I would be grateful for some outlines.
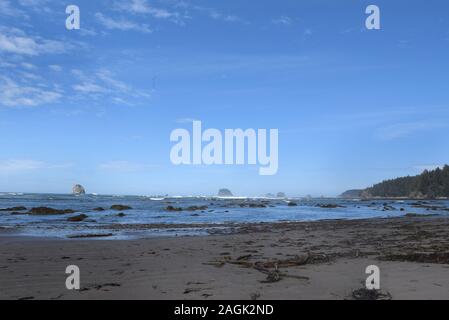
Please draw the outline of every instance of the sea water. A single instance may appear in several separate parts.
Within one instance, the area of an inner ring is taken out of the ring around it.
[[[75,235],[112,233],[112,235],[101,239],[120,239],[162,236],[203,235],[209,234],[215,224],[217,231],[227,227],[222,224],[297,221],[312,221],[328,219],[359,219],[403,216],[407,213],[448,215],[448,211],[443,209],[449,207],[449,200],[426,201],[426,205],[441,207],[441,210],[430,210],[416,206],[416,200],[371,200],[367,201],[336,199],[282,199],[250,198],[228,199],[212,197],[172,197],[158,198],[143,196],[85,195],[81,196],[53,194],[0,193],[0,209],[18,206],[23,206],[29,209],[43,206],[58,209],[71,209],[77,212],[72,214],[42,216],[25,214],[13,215],[9,212],[0,212],[0,235],[22,235],[65,238]],[[207,206],[207,210],[187,211],[166,211],[167,206],[186,208],[190,206]],[[89,217],[85,221],[79,222],[70,222],[66,219],[83,213]],[[108,209],[115,204],[131,206],[131,210],[117,211]],[[240,207],[246,203],[263,203],[267,207],[257,208]],[[334,204],[342,207],[332,208],[321,208],[325,204]],[[102,207],[106,211],[93,211],[97,207]],[[185,224],[181,229],[170,225]],[[298,206],[288,206],[290,201],[295,202]],[[127,226],[123,228],[110,227],[119,225]],[[118,212],[123,212],[125,216],[118,216]],[[385,210],[385,205],[390,206],[390,210]],[[148,227],[138,228],[144,225],[153,225]],[[202,228],[202,223],[208,227]]]

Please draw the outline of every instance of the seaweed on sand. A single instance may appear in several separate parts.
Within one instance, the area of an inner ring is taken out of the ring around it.
[[[379,257],[379,259],[387,261],[402,261],[411,262],[428,263],[445,264],[449,264],[449,252],[413,252],[415,253],[395,254],[391,254]]]
[[[391,300],[392,298],[391,294],[389,292],[385,293],[381,292],[380,290],[372,289],[368,289],[364,287],[353,291],[351,295],[350,299],[357,300]]]

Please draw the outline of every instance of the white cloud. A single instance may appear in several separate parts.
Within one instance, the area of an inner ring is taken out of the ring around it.
[[[212,19],[232,23],[238,22],[248,24],[249,22],[234,14],[225,13],[217,9],[213,8],[190,4],[182,1],[177,1],[174,7],[181,8],[185,11],[182,15],[178,14],[177,15],[178,20],[174,22],[180,23],[179,19],[192,19],[194,15],[189,13],[189,11],[193,12],[197,12],[206,16]]]
[[[19,0],[20,5],[27,7],[39,7],[43,6],[49,2],[49,0]]]
[[[47,4],[50,4],[51,0],[18,0],[19,4],[25,8],[30,10],[30,9],[36,12],[39,12],[55,14],[54,10],[50,8]]]
[[[99,71],[96,74],[98,78],[115,89],[122,91],[128,91],[130,90],[129,86],[122,82],[113,78],[113,73],[108,70],[104,69]]]
[[[130,0],[126,1],[117,1],[115,4],[115,9],[130,12],[136,14],[148,14],[156,18],[164,18],[162,19],[173,17],[179,15],[176,13],[172,13],[165,9],[157,8],[150,6],[146,0]]]
[[[1,76],[0,79],[0,105],[11,107],[20,106],[36,106],[44,104],[48,104],[53,103],[59,100],[62,96],[60,93],[32,86],[26,86],[19,84],[15,82],[11,79],[7,77]]]
[[[209,9],[205,8],[211,18],[215,20],[219,20],[227,22],[243,22],[243,20],[237,16],[232,14],[225,14],[215,9]]]
[[[291,18],[287,16],[282,16],[276,19],[274,19],[271,21],[275,24],[283,25],[287,26],[292,24],[293,22]]]
[[[58,65],[49,65],[48,67],[53,71],[58,72],[62,71],[62,67]]]
[[[79,31],[81,35],[86,36],[94,36],[98,35],[98,32],[96,30],[92,29],[88,29],[83,27]]]
[[[58,54],[66,52],[69,46],[69,45],[63,42],[53,40],[43,39],[39,37],[35,37],[27,36],[22,30],[11,28],[0,27],[0,52],[12,53],[22,55],[36,56],[42,54]]]
[[[83,83],[75,85],[73,87],[74,90],[85,93],[104,93],[108,91],[108,90],[94,83],[88,82],[83,82]]]
[[[136,171],[140,171],[158,167],[157,165],[147,164],[141,163],[137,163],[126,161],[111,161],[99,165],[99,170],[116,171],[129,172]]]
[[[115,75],[109,69],[101,69],[91,74],[87,74],[81,70],[75,69],[71,71],[81,82],[71,87],[79,93],[86,94],[93,98],[97,98],[101,95],[111,99],[115,104],[133,105],[132,99],[137,98],[150,98],[149,94],[141,90],[136,89],[122,81],[116,79]]]
[[[33,73],[27,72],[20,72],[20,74],[22,77],[21,79],[26,81],[27,80],[39,81],[42,80],[42,77]]]
[[[10,159],[6,160],[0,161],[0,174],[9,174],[20,173],[44,169],[61,169],[68,168],[74,165],[70,163],[60,164],[48,164],[44,162],[40,161],[32,160],[28,160]]]
[[[0,0],[0,15],[15,17],[22,16],[26,16],[24,12],[21,10],[15,8],[11,5],[10,1],[6,0]]]
[[[31,70],[36,69],[36,66],[30,63],[22,62],[21,65],[23,67],[26,69]]]
[[[0,68],[15,68],[16,66],[17,65],[9,62],[1,61],[0,62]]]
[[[311,29],[308,28],[304,30],[303,35],[305,36],[309,36],[313,34],[311,33],[313,33]]]
[[[152,33],[152,31],[147,24],[138,24],[128,20],[123,19],[117,20],[107,17],[100,13],[96,13],[95,15],[99,22],[105,27],[110,30],[133,31],[137,31],[145,33]]]

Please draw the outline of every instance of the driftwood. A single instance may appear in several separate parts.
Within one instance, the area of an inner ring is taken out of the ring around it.
[[[287,277],[292,278],[303,280],[309,280],[309,278],[304,276],[298,276],[280,272],[278,268],[285,268],[297,266],[305,265],[309,263],[313,263],[317,257],[309,254],[301,256],[296,256],[293,258],[280,260],[258,261],[253,262],[247,260],[253,256],[251,255],[247,255],[241,256],[236,259],[232,259],[232,258],[228,256],[223,258],[222,260],[210,262],[205,264],[221,267],[226,263],[240,266],[246,268],[251,268],[256,270],[267,275],[266,280],[260,282],[265,283],[271,283],[280,281],[283,277]],[[323,259],[323,257],[318,256],[319,260]],[[327,257],[324,258],[328,261]]]

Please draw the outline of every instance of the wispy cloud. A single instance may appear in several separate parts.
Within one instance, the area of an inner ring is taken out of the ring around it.
[[[6,16],[17,17],[21,16],[25,16],[27,15],[23,11],[12,6],[10,1],[6,0],[0,0],[0,15]]]
[[[74,85],[73,88],[75,90],[84,93],[106,93],[108,90],[105,88],[94,83],[90,82],[82,82],[82,83]]]
[[[135,14],[143,14],[150,15],[156,18],[164,19],[174,17],[179,15],[175,12],[171,12],[165,9],[153,7],[145,0],[129,0],[127,1],[115,1],[114,7],[116,10],[125,11]]]
[[[30,63],[22,62],[21,65],[24,68],[29,70],[33,70],[36,69],[36,66]]]
[[[73,163],[55,164],[50,164],[40,161],[32,160],[28,160],[10,159],[8,160],[4,160],[0,161],[0,174],[10,174],[21,173],[38,170],[45,169],[63,169],[68,168],[73,166]]]
[[[102,170],[112,171],[125,172],[130,172],[141,171],[156,168],[159,166],[157,165],[131,162],[127,161],[111,161],[99,165],[99,169]]]
[[[40,106],[38,105],[53,103],[59,100],[62,96],[59,92],[43,89],[39,87],[35,86],[22,85],[5,76],[0,76],[0,105],[11,107],[22,106],[29,107]]]
[[[110,98],[115,104],[132,105],[133,99],[140,98],[146,99],[150,97],[150,93],[133,87],[130,85],[122,81],[117,79],[113,72],[107,69],[102,69],[89,73],[84,72],[78,69],[74,69],[71,73],[78,78],[80,82],[72,86],[72,89],[81,94],[84,94],[91,98],[96,98],[100,97],[105,98]]]
[[[407,137],[419,132],[427,131],[439,128],[447,127],[447,124],[439,122],[421,121],[416,122],[411,122],[394,124],[379,128],[376,133],[377,137],[383,140],[392,140]]]
[[[1,26],[0,29],[0,53],[3,52],[16,54],[20,55],[37,56],[41,54],[58,54],[66,52],[72,46],[69,44],[64,42],[46,39],[39,37],[34,37],[26,35],[26,33],[20,29]]]
[[[278,18],[272,20],[272,23],[275,24],[281,25],[288,26],[293,24],[293,19],[287,16],[282,16]]]
[[[48,67],[53,71],[58,72],[62,71],[62,67],[58,65],[49,65]]]
[[[136,31],[144,33],[152,33],[152,31],[147,24],[138,24],[132,21],[121,18],[119,19],[114,19],[106,16],[101,13],[96,13],[95,16],[100,24],[101,24],[105,27],[110,30],[132,31]]]
[[[235,14],[222,12],[222,11],[215,8],[207,7],[196,5],[191,4],[184,1],[175,1],[175,7],[180,8],[187,12],[182,16],[191,19],[193,15],[188,12],[194,12],[205,15],[210,18],[218,21],[222,21],[232,23],[238,22],[248,24],[246,20]]]
[[[303,35],[306,36],[311,36],[313,32],[310,28],[306,28],[303,32]]]
[[[119,90],[123,92],[126,92],[131,90],[130,86],[129,86],[123,82],[118,80],[114,78],[114,76],[112,72],[106,69],[99,70],[101,71],[96,72],[96,76],[105,83],[107,84],[114,89]]]

